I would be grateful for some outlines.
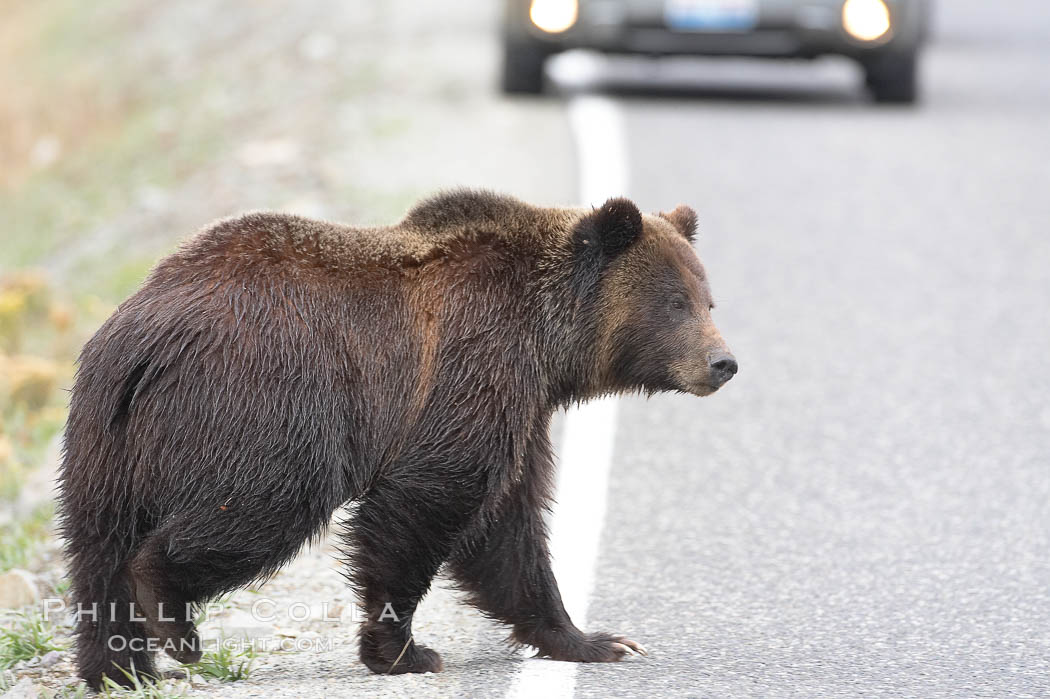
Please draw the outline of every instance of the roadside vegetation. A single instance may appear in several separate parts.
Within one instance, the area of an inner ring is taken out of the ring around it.
[[[188,672],[207,678],[214,678],[224,682],[230,682],[244,680],[249,678],[255,657],[255,653],[250,646],[244,649],[234,648],[225,643],[220,643],[215,651],[205,652],[199,662],[184,666]]]
[[[171,681],[162,679],[154,680],[146,679],[124,672],[130,683],[130,687],[124,687],[107,676],[99,695],[107,699],[113,698],[132,699],[174,699],[185,696],[186,690],[185,686],[180,686]]]
[[[0,569],[31,566],[31,542],[44,533],[44,517],[31,508],[14,507],[32,473],[47,457],[57,456],[57,438],[66,417],[66,390],[71,384],[76,353],[87,334],[140,279],[149,263],[133,256],[111,258],[109,265],[76,264],[75,274],[55,275],[55,263],[74,243],[130,203],[131,180],[153,182],[161,173],[143,173],[142,166],[130,167],[145,149],[158,146],[138,123],[147,118],[150,82],[137,79],[144,67],[121,61],[120,56],[100,53],[92,47],[113,42],[129,20],[130,3],[81,4],[71,0],[17,1],[5,5],[5,20],[0,29],[0,85],[6,96],[0,107],[0,192],[2,254],[0,258],[0,513],[15,513],[0,519]],[[32,493],[34,502],[46,499],[46,494]],[[37,488],[51,485],[46,479]]]
[[[152,79],[156,66],[139,54],[135,26],[144,20],[145,5],[129,0],[110,3],[80,3],[73,0],[16,0],[6,4],[0,31],[0,144],[0,242],[0,575],[17,568],[28,572],[41,594],[64,597],[68,588],[52,534],[54,507],[50,497],[77,351],[92,331],[140,283],[157,253],[152,250],[92,246],[93,237],[113,219],[201,165],[219,136],[210,132],[208,109],[186,110],[195,117],[175,124],[171,111],[201,87],[192,80],[174,90],[171,81]],[[28,678],[41,697],[88,697],[87,687],[73,679],[68,625],[44,619],[38,608],[26,607],[17,612],[0,610],[0,695]],[[172,697],[186,693],[173,681],[142,683],[130,691],[110,685],[101,696]],[[229,659],[229,675],[238,674],[232,658],[215,661],[216,671]],[[165,158],[147,157],[161,151]]]
[[[446,75],[417,70],[439,47],[420,54],[419,42],[375,4],[367,13],[341,3],[308,3],[293,14],[279,2],[244,3],[220,12],[204,12],[194,3],[151,3],[138,0],[86,3],[75,0],[8,0],[0,36],[0,216],[0,575],[21,581],[20,612],[28,611],[35,596],[66,598],[69,585],[54,532],[52,492],[78,351],[99,325],[138,287],[154,262],[197,226],[237,210],[268,207],[329,218],[374,223],[394,221],[421,193],[423,179],[406,177],[399,165],[404,144],[430,143],[434,129],[457,123],[469,96],[455,70]],[[52,616],[50,623],[0,610],[7,670],[0,671],[0,692],[25,681],[42,697],[85,697],[86,686],[76,681],[69,620]],[[200,685],[242,680],[278,656],[219,649],[185,670],[195,681],[168,680],[124,690],[108,687],[103,696],[176,697]],[[438,106],[420,117],[418,94],[425,94]],[[38,661],[51,652],[60,657],[55,663]]]
[[[31,470],[42,461],[49,445],[61,429],[65,416],[65,395],[59,386],[67,385],[71,377],[73,354],[73,308],[54,297],[43,274],[22,272],[0,279],[0,502],[11,502],[17,499]]]
[[[30,567],[39,548],[50,537],[53,512],[53,506],[49,503],[39,507],[29,516],[0,526],[0,573],[16,568]],[[64,593],[65,589],[55,589],[60,594]]]
[[[0,173],[0,209],[5,210],[6,246],[3,264],[23,268],[44,264],[61,248],[82,238],[141,198],[181,177],[204,160],[217,134],[207,135],[208,109],[197,110],[196,117],[175,122],[172,110],[183,100],[192,99],[200,86],[189,80],[174,90],[170,81],[149,78],[157,68],[154,57],[136,42],[136,27],[146,19],[148,6],[130,0],[108,3],[81,3],[74,0],[16,1],[5,5],[5,22],[0,31],[0,82],[8,96],[0,107],[0,159],[6,164]],[[93,288],[98,274],[77,281]],[[163,151],[165,158],[143,156]]]
[[[55,640],[55,627],[45,620],[40,612],[35,610],[31,612],[15,614],[11,619],[0,626],[0,671],[6,671],[17,663],[43,656],[52,651],[61,651],[65,647]]]
[[[15,0],[5,5],[5,18],[0,28],[0,86],[6,97],[0,104],[0,193],[0,338],[0,570],[33,567],[33,548],[47,535],[49,512],[38,507],[49,495],[54,468],[78,349],[98,324],[142,281],[156,252],[90,244],[112,219],[202,164],[219,135],[207,132],[208,109],[186,111],[197,116],[174,124],[171,111],[201,86],[190,80],[176,89],[170,80],[157,79],[155,63],[135,28],[146,18],[148,7],[132,0],[109,3],[80,3],[73,0]],[[34,481],[30,475],[48,460],[51,471]],[[148,156],[163,151],[164,158]]]

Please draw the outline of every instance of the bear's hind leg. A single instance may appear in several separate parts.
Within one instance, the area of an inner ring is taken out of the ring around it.
[[[78,673],[92,689],[101,690],[107,677],[120,686],[132,686],[135,678],[144,683],[156,675],[152,652],[147,649],[146,631],[141,622],[135,622],[130,618],[129,605],[122,600],[112,605],[103,605],[95,608],[99,621],[82,621],[78,623],[76,643]],[[91,609],[91,604],[87,603],[80,609]],[[87,616],[87,612],[78,612],[78,616]]]
[[[146,619],[145,626],[155,640],[154,644],[180,662],[195,662],[203,650],[192,619],[193,606],[272,574],[294,555],[313,532],[320,528],[319,516],[313,521],[301,520],[298,527],[267,518],[265,509],[241,511],[237,517],[227,517],[220,507],[211,508],[207,505],[169,520],[146,538],[129,565],[129,575],[137,612]]]
[[[129,565],[131,587],[137,611],[145,618],[149,639],[178,662],[183,663],[197,662],[203,653],[192,617],[192,605],[195,600],[185,594],[183,585],[179,585],[179,573],[166,554],[167,536],[158,532],[149,537]]]
[[[131,586],[125,567],[118,568],[113,574],[98,571],[99,561],[103,557],[95,551],[105,551],[106,560],[119,560],[120,553],[110,548],[112,542],[98,542],[88,535],[88,527],[69,533],[71,556],[70,574],[72,581],[71,595],[76,622],[76,641],[78,673],[93,690],[102,689],[106,677],[122,686],[132,686],[135,677],[145,682],[156,674],[152,652],[149,648],[146,627],[135,619]]]
[[[352,576],[366,617],[360,631],[360,655],[362,662],[374,672],[384,674],[440,672],[444,666],[438,653],[414,641],[412,634],[412,618],[418,603],[429,589],[433,577],[446,559],[464,528],[476,512],[480,497],[459,491],[445,501],[435,493],[412,494],[388,483],[379,483],[362,499],[348,530]]]

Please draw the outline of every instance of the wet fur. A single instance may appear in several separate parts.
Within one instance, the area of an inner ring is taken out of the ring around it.
[[[512,638],[556,659],[610,661],[624,654],[612,635],[581,633],[566,615],[549,565],[542,514],[551,496],[553,461],[547,426],[555,408],[609,391],[638,389],[648,366],[633,366],[602,348],[621,328],[610,318],[635,318],[607,280],[642,239],[683,241],[689,215],[643,218],[627,200],[612,200],[599,210],[543,209],[485,192],[453,192],[422,203],[395,227],[360,229],[273,213],[250,214],[212,224],[158,264],[139,291],[119,307],[83,349],[72,397],[61,480],[61,519],[76,603],[107,611],[76,628],[79,672],[96,689],[105,675],[125,682],[118,668],[152,674],[152,651],[111,650],[108,638],[169,640],[183,662],[199,657],[199,643],[186,607],[272,575],[324,529],[335,509],[356,500],[355,514],[341,535],[366,620],[361,629],[361,659],[376,672],[440,671],[441,657],[411,640],[411,614],[444,563],[475,606],[513,628]],[[402,621],[378,620],[388,601]],[[134,621],[127,610],[132,601],[148,621]],[[658,328],[634,328],[633,334],[660,333]]]

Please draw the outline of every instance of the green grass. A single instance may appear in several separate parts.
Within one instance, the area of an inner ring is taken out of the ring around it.
[[[157,261],[154,255],[144,258],[135,257],[128,260],[117,260],[107,267],[107,277],[93,286],[93,293],[97,294],[101,299],[108,299],[112,302],[118,302],[131,295],[140,287]],[[90,274],[98,269],[98,260],[83,259],[74,268],[74,274]]]
[[[0,193],[0,206],[9,213],[5,222],[9,264],[21,267],[41,264],[62,247],[92,232],[127,209],[133,202],[137,185],[147,184],[166,188],[213,156],[221,147],[212,125],[195,115],[181,124],[180,139],[170,143],[167,135],[157,133],[153,125],[162,109],[160,105],[149,103],[131,107],[116,123],[94,133],[50,168],[34,173],[18,187]],[[77,287],[95,288],[94,281],[106,281],[106,275],[97,273],[86,279],[71,279]],[[104,248],[95,262],[109,261],[116,250]]]
[[[47,403],[44,410],[32,410],[22,407],[8,410],[6,414],[0,414],[0,434],[8,435],[12,451],[11,457],[0,462],[0,501],[6,500],[11,501],[16,499],[31,469],[42,461],[53,438],[62,428],[65,418],[65,408],[52,408],[52,404],[65,400],[65,394],[46,397]]]
[[[134,206],[141,187],[172,188],[212,159],[220,157],[229,143],[225,111],[207,98],[225,93],[225,84],[206,73],[187,81],[173,80],[153,68],[149,51],[138,62],[114,59],[135,43],[137,21],[148,14],[146,6],[121,0],[114,3],[82,3],[75,0],[38,0],[38,8],[20,14],[21,32],[30,38],[18,52],[7,57],[21,68],[6,78],[34,86],[35,102],[16,115],[25,121],[44,121],[40,115],[57,114],[52,125],[36,136],[51,133],[61,145],[59,159],[44,168],[22,168],[7,187],[0,187],[0,237],[5,241],[0,273],[30,266],[45,266],[69,244],[92,240],[92,234]],[[77,290],[94,289],[110,280],[111,268],[129,255],[126,249],[102,234],[98,249],[85,250],[88,274],[64,274],[62,278]],[[82,118],[63,117],[62,104],[78,104]],[[125,296],[127,284],[117,284],[116,301]],[[139,253],[153,257],[152,250]]]
[[[16,614],[12,625],[0,628],[0,670],[6,670],[21,661],[29,660],[52,651],[64,650],[54,639],[54,627],[45,620],[39,610],[25,614]]]
[[[148,677],[144,678],[121,669],[121,673],[130,681],[130,687],[124,687],[106,675],[103,681],[103,685],[98,695],[106,698],[117,697],[131,699],[173,699],[184,696],[185,689],[178,687],[167,681]]]
[[[250,646],[246,649],[235,650],[222,642],[216,651],[205,652],[200,662],[185,665],[186,669],[193,674],[199,675],[209,678],[215,678],[225,682],[239,681],[248,679],[255,657],[254,651]]]
[[[6,464],[0,464],[0,502],[16,500],[21,490],[25,475],[24,469],[17,462],[11,462]],[[0,572],[4,571],[3,561],[4,555],[3,544],[0,544]],[[4,539],[2,530],[0,530],[0,542]]]
[[[49,536],[53,514],[53,505],[47,504],[42,506],[25,519],[0,527],[0,574],[14,568],[24,568],[29,566],[38,547]]]

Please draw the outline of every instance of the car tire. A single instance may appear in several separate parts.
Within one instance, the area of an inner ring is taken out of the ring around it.
[[[550,52],[533,42],[514,40],[504,40],[504,47],[501,86],[504,93],[509,94],[542,94],[544,83],[544,63]]]
[[[881,103],[910,104],[918,100],[918,57],[916,53],[885,54],[863,62],[866,75],[866,83],[875,101]]]

